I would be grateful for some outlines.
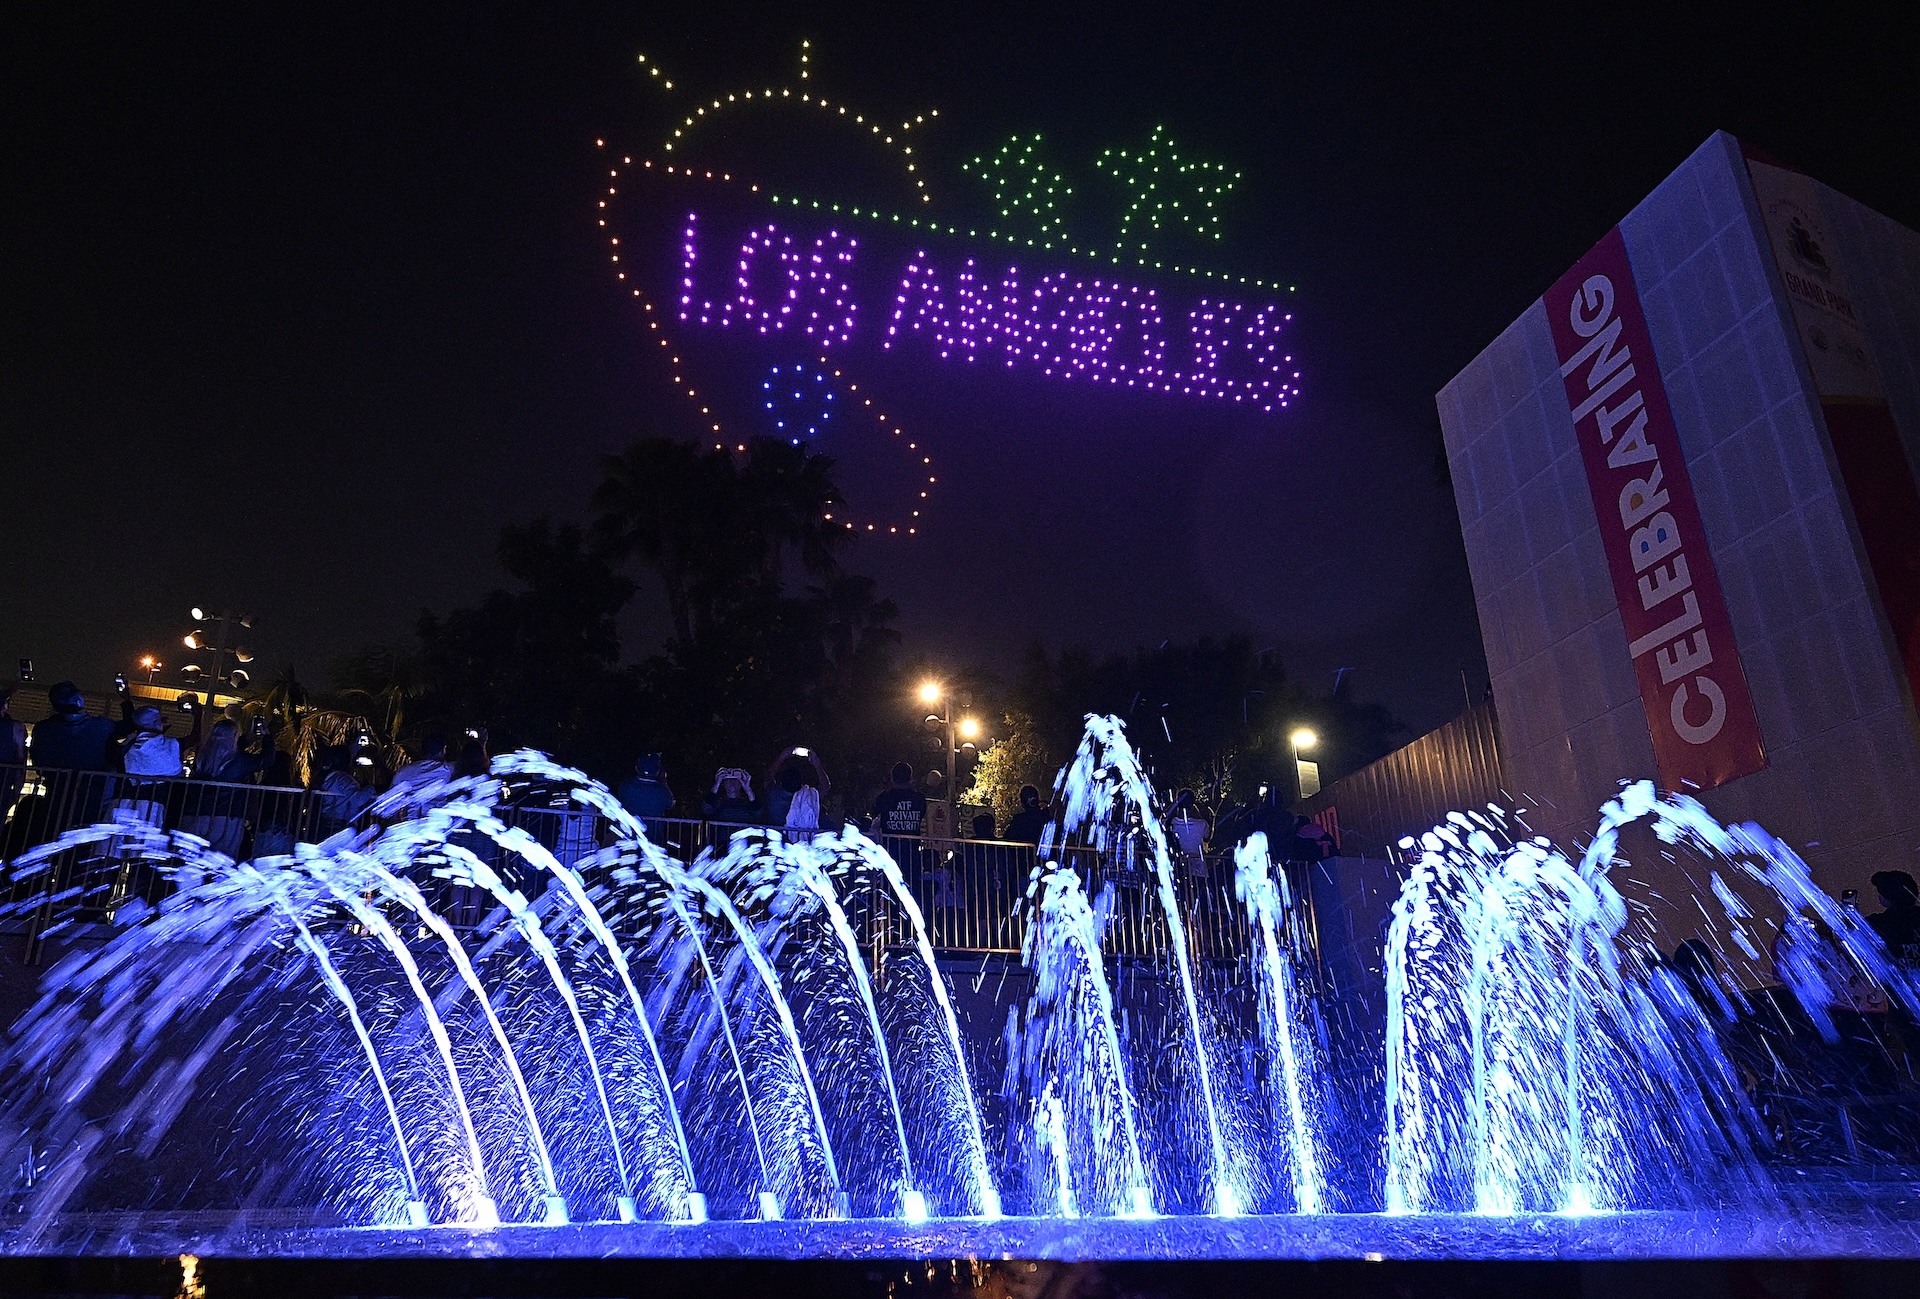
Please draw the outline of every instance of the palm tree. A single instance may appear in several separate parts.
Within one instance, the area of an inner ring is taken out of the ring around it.
[[[720,501],[724,458],[718,463],[689,444],[665,438],[644,438],[602,463],[604,478],[592,494],[594,540],[617,560],[638,559],[661,576],[677,643],[685,649],[695,641],[695,588],[703,568],[711,564],[716,506]]]
[[[834,463],[830,456],[808,454],[804,447],[777,439],[759,438],[750,443],[741,483],[767,538],[762,562],[773,565],[775,577],[785,546],[793,546],[804,570],[813,575],[830,575],[838,569],[835,553],[852,537],[846,529],[832,527],[828,516],[843,502],[832,474]]]
[[[790,546],[807,572],[825,577],[838,571],[834,553],[848,538],[826,518],[841,498],[832,478],[832,460],[776,439],[754,439],[738,466],[723,452],[658,437],[641,439],[620,454],[603,460],[604,477],[592,497],[594,542],[617,560],[637,559],[661,576],[677,648],[689,652],[726,611],[748,602],[756,592],[778,592],[785,554]]]
[[[837,689],[844,690],[851,686],[855,667],[861,658],[899,643],[902,635],[889,625],[898,615],[897,603],[890,598],[875,599],[876,583],[872,578],[851,574],[837,574],[824,585],[808,588],[821,610],[825,648]]]

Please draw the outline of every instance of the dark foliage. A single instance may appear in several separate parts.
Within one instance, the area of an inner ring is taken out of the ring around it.
[[[495,746],[534,746],[567,760],[607,771],[633,743],[624,733],[641,699],[632,675],[621,670],[616,618],[636,588],[602,555],[587,548],[580,527],[543,520],[504,528],[497,556],[502,568],[521,585],[519,590],[492,590],[476,608],[455,610],[444,617],[424,613],[417,628],[426,693],[414,711],[424,725],[485,725]]]
[[[496,750],[533,745],[610,782],[620,780],[641,751],[661,750],[685,812],[694,807],[720,765],[744,766],[761,782],[775,754],[800,743],[821,751],[835,783],[829,805],[854,812],[885,784],[889,766],[904,757],[920,769],[945,763],[933,753],[912,688],[926,672],[902,655],[894,602],[838,562],[848,536],[825,519],[839,498],[831,461],[777,440],[758,440],[739,456],[649,437],[606,461],[586,527],[540,520],[504,529],[497,559],[515,585],[490,592],[477,606],[420,619],[418,664],[409,674],[406,731],[485,726]],[[1014,738],[1039,784],[1071,756],[1087,712],[1117,713],[1165,785],[1194,785],[1215,803],[1249,797],[1261,781],[1291,790],[1289,730],[1308,724],[1324,738],[1314,754],[1329,779],[1385,752],[1398,726],[1384,710],[1336,694],[1314,698],[1288,679],[1276,654],[1229,637],[1100,658],[1075,648],[1052,657],[1035,644],[1018,682],[1002,701],[983,673],[945,672],[956,706],[990,721],[1007,713],[1021,720],[989,728],[996,739]],[[637,664],[624,665],[616,620],[636,589],[629,566],[661,582],[673,624],[665,646]]]
[[[1313,729],[1321,739],[1310,756],[1321,764],[1323,780],[1330,781],[1388,752],[1401,726],[1383,706],[1355,702],[1344,690],[1316,696],[1289,679],[1276,652],[1255,649],[1245,636],[1177,643],[1097,659],[1084,649],[1070,648],[1051,658],[1041,645],[1030,645],[1023,671],[1009,698],[1010,707],[1032,719],[1039,747],[1055,765],[1072,757],[1087,713],[1114,713],[1127,722],[1129,735],[1164,788],[1193,787],[1210,803],[1250,799],[1259,784],[1268,782],[1289,793],[1294,788],[1288,734],[1301,725]]]

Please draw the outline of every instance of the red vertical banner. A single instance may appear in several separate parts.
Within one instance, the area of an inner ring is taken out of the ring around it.
[[[1822,411],[1872,576],[1893,633],[1901,667],[1916,701],[1920,703],[1920,494],[1889,406],[1883,401],[1853,401],[1831,398],[1822,400]]]
[[[1785,295],[1820,402],[1835,457],[1868,563],[1869,572],[1892,630],[1900,665],[1916,701],[1920,701],[1920,485],[1902,443],[1871,342],[1852,295],[1845,259],[1830,232],[1820,188],[1809,176],[1750,156],[1748,170]]]
[[[1707,790],[1766,767],[1766,755],[1748,687],[1620,232],[1616,227],[1547,292],[1544,299],[1584,466],[1645,712],[1661,783],[1672,790]]]

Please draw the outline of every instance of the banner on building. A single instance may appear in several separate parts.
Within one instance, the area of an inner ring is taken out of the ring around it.
[[[1841,251],[1830,233],[1819,185],[1804,174],[1749,156],[1747,164],[1766,233],[1815,387],[1872,578],[1892,630],[1901,667],[1916,700],[1920,700],[1920,487],[1899,435],[1869,338],[1858,315]]]
[[[1545,301],[1572,417],[1663,785],[1672,790],[1708,790],[1766,767],[1763,741],[1722,594],[1620,232],[1616,227],[1547,292]]]

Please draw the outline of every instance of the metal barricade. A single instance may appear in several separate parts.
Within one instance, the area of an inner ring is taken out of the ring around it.
[[[320,791],[173,779],[158,780],[108,773],[0,767],[1,862],[75,829],[120,817],[197,835],[228,855],[242,858],[291,852],[296,842],[316,842],[350,824]],[[876,840],[898,864],[935,950],[959,955],[1019,954],[1025,937],[1028,890],[1041,859],[1034,845],[1009,841],[883,836]],[[6,930],[27,935],[29,959],[37,959],[40,937],[53,925],[106,920],[133,898],[156,903],[170,885],[123,840],[111,837],[60,854],[42,870],[18,879],[9,865],[0,879],[0,902],[6,903]],[[1108,894],[1105,948],[1114,958],[1165,963],[1172,959],[1171,935],[1154,867],[1137,841],[1123,839],[1117,849],[1065,844],[1050,850],[1047,859],[1075,872],[1090,897]],[[1252,948],[1250,925],[1233,889],[1230,853],[1207,859],[1175,858],[1173,883],[1190,959],[1196,967],[1239,968]],[[611,826],[577,803],[544,804],[548,792],[535,785],[494,811],[499,820],[528,834],[563,864],[573,868],[616,839]],[[732,836],[748,826],[694,819],[649,817],[649,838],[671,858],[689,867],[705,854],[723,855]],[[847,910],[867,946],[878,951],[910,943],[897,902],[864,896],[848,898]],[[491,896],[422,871],[417,882],[456,927],[471,928],[494,909]],[[476,830],[456,830],[455,843],[501,872],[508,886],[537,892],[545,882],[518,878],[509,856]],[[1295,887],[1292,944],[1301,953],[1313,946],[1307,890]],[[363,813],[352,825],[373,826],[377,814]]]
[[[37,870],[21,873],[13,865],[24,853],[54,842],[70,831],[115,821],[196,835],[215,850],[236,858],[290,853],[297,841],[315,839],[323,826],[319,797],[305,789],[125,775],[121,773],[0,766],[0,893],[0,928],[27,935],[29,961],[38,960],[41,937],[54,925],[106,921],[135,898],[151,905],[172,887],[134,848],[133,836],[108,836],[57,853]]]

